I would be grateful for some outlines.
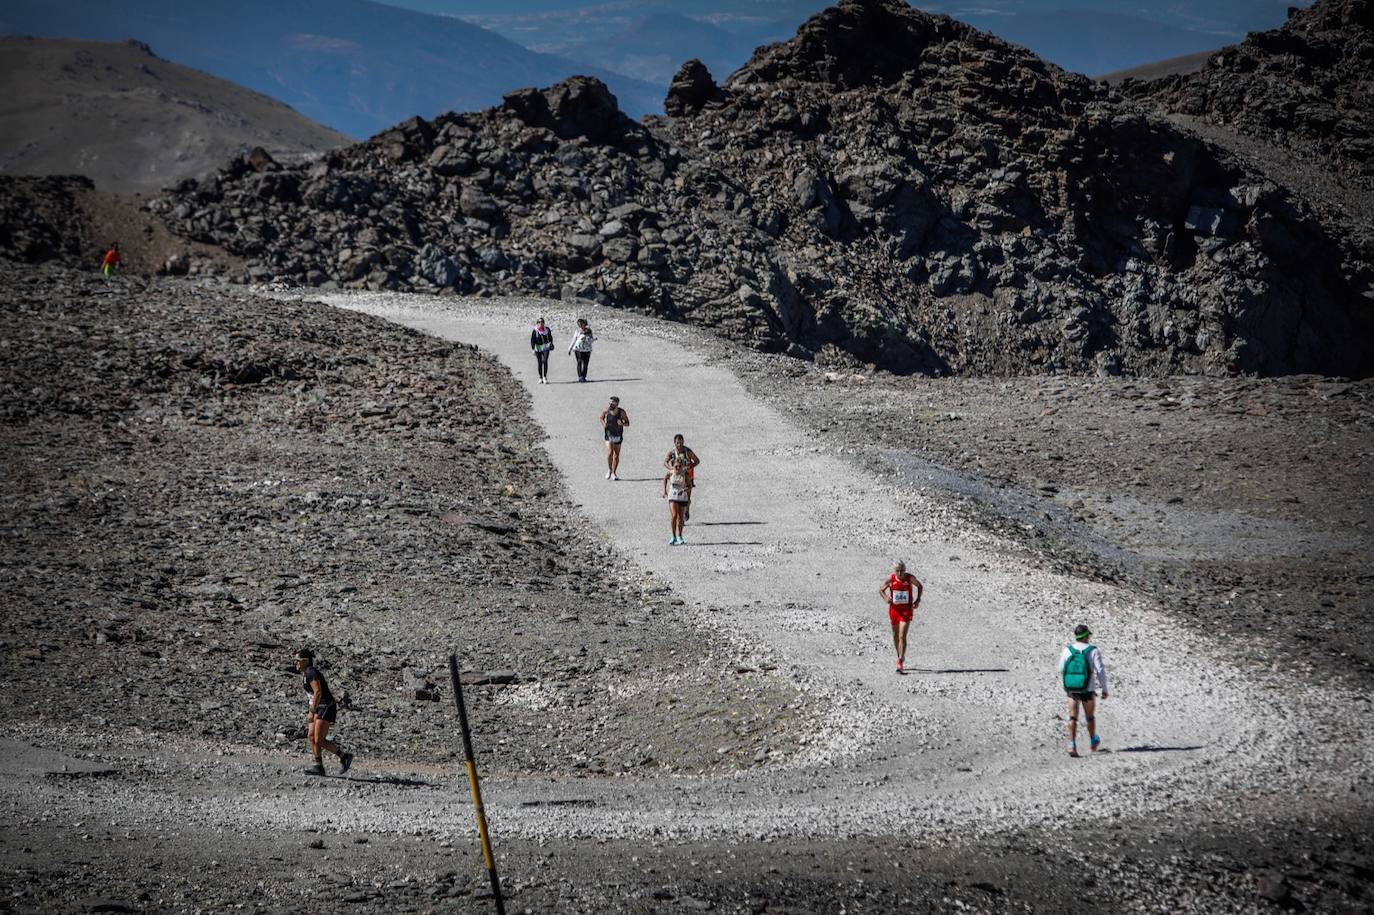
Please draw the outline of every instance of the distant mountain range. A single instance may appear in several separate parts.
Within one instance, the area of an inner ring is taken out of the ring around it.
[[[701,58],[719,79],[745,63],[755,47],[789,38],[801,21],[829,5],[823,0],[699,0],[688,5],[666,0],[641,0],[631,3],[589,3],[584,0],[536,0],[515,5],[487,0],[386,0],[398,6],[466,18],[535,50],[571,56],[622,74],[665,85],[678,64],[691,57]],[[1234,43],[1253,30],[1274,27],[1283,22],[1290,0],[1215,0],[1204,5],[1140,0],[1102,0],[1089,6],[1065,7],[1064,0],[949,0],[911,4],[925,10],[947,14],[1030,50],[1065,69],[1094,76]]]
[[[154,190],[223,165],[231,157],[261,145],[277,158],[286,161],[346,145],[350,138],[316,123],[274,99],[201,72],[159,59],[146,46],[131,42],[110,43],[10,37],[0,40],[0,171],[9,174],[84,174],[103,190]]]
[[[531,50],[469,22],[360,0],[237,0],[233,3],[156,0],[7,0],[0,8],[0,34],[103,40],[139,39],[169,60],[213,74],[281,100],[305,116],[354,137],[366,137],[417,114],[429,117],[452,110],[474,110],[499,102],[503,94],[516,88],[553,83],[576,73],[600,76],[611,88],[624,110],[637,114],[661,109],[663,89],[598,67]]]

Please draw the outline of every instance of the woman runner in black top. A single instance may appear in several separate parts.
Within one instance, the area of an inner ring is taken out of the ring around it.
[[[549,355],[553,348],[553,336],[550,328],[546,325],[543,317],[539,317],[531,332],[531,347],[536,356],[539,384],[547,384],[548,365]]]
[[[321,671],[316,667],[313,652],[309,649],[301,649],[295,657],[295,669],[303,674],[303,687],[310,697],[307,715],[309,744],[315,761],[313,766],[305,770],[307,774],[325,775],[322,751],[327,750],[339,757],[341,763],[340,774],[346,773],[352,764],[353,754],[345,751],[334,742],[328,739],[328,732],[337,715],[337,704]]]

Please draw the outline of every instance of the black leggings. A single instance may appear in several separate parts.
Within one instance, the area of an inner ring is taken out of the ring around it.
[[[578,378],[583,379],[587,377],[591,352],[574,351],[576,361]]]
[[[549,351],[540,352],[536,351],[535,353],[537,361],[538,375],[541,378],[546,378],[548,373]]]

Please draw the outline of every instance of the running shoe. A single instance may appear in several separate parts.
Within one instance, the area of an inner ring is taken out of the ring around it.
[[[618,476],[614,471],[610,475],[610,479],[613,481],[619,481],[620,478]]]
[[[315,765],[307,768],[303,770],[304,774],[316,776],[322,776],[326,775],[326,771],[322,763],[318,763]]]
[[[1100,735],[1094,735],[1091,739],[1090,751],[1094,752],[1098,751],[1101,743],[1101,739]]]
[[[674,536],[669,538],[671,539],[668,541],[669,545],[677,545],[678,539]]]
[[[896,661],[896,673],[904,673],[904,659],[900,657]]]
[[[1069,747],[1069,756],[1073,758],[1079,758],[1081,754],[1079,754],[1076,746],[1076,742],[1070,742]]]
[[[612,475],[611,471],[608,470],[605,476],[606,481],[607,480],[611,480],[612,479]]]
[[[354,759],[354,755],[350,752],[344,752],[341,756],[341,765],[339,774],[341,775],[346,773],[350,768]]]

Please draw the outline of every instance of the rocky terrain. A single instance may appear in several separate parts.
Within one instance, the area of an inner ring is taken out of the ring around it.
[[[483,752],[492,772],[745,769],[797,745],[804,701],[767,672],[735,673],[747,659],[682,619],[667,588],[598,545],[528,433],[522,392],[504,371],[474,351],[318,305],[289,305],[177,283],[3,267],[6,356],[0,382],[0,444],[8,468],[4,490],[6,542],[0,573],[5,614],[0,626],[0,713],[8,727],[42,721],[102,733],[161,734],[304,752],[304,703],[289,657],[302,644],[321,652],[335,690],[349,694],[339,733],[360,756],[435,761],[455,752],[444,657],[454,649],[478,676],[475,725],[490,735]]]
[[[698,64],[685,64],[666,100],[667,116],[637,124],[620,114],[605,87],[588,78],[510,94],[498,109],[410,122],[305,167],[237,163],[206,181],[184,183],[153,206],[177,235],[224,247],[248,263],[240,278],[328,287],[536,293],[586,299],[704,325],[760,348],[828,362],[838,352],[899,372],[932,374],[1241,372],[1369,375],[1371,256],[1358,245],[1337,243],[1307,206],[1233,156],[1091,82],[945,17],[918,12],[895,0],[846,0],[805,23],[791,41],[763,48],[722,87]]]
[[[196,70],[161,59],[140,42],[107,43],[52,39],[0,37],[0,83],[7,101],[0,105],[0,172],[15,175],[84,175],[103,191],[156,191],[186,177],[199,176],[260,145],[282,161],[294,161],[349,143],[349,138],[314,122],[276,100]]]
[[[918,910],[1041,911],[1084,904],[1120,911],[1357,911],[1368,905],[1367,755],[1347,737],[1368,722],[1365,611],[1356,594],[1265,604],[1276,578],[1246,581],[1233,615],[1275,630],[1246,633],[1223,613],[1206,621],[1164,601],[1182,631],[1207,634],[1218,666],[1248,655],[1247,677],[1271,691],[1268,728],[1304,733],[1310,745],[1280,743],[1282,783],[1261,789],[1247,780],[1245,753],[1228,748],[1184,764],[1179,780],[1126,790],[1150,811],[1075,823],[1085,805],[1119,807],[1103,788],[1130,765],[1143,774],[1202,747],[1148,747],[1088,761],[1071,794],[1048,797],[1050,826],[1025,824],[1008,808],[1012,785],[978,816],[979,830],[960,820],[834,839],[826,827],[837,808],[881,812],[882,798],[933,790],[875,776],[902,738],[886,731],[869,751],[809,766],[794,759],[814,738],[822,696],[801,700],[794,672],[694,621],[751,612],[733,605],[709,616],[618,555],[574,507],[529,433],[529,400],[500,365],[468,348],[302,301],[270,301],[230,288],[3,267],[9,314],[3,420],[8,528],[0,654],[6,739],[0,742],[0,899],[12,911],[302,910],[320,901],[354,912],[488,909],[438,664],[449,644],[464,652],[503,872],[514,911],[804,913]],[[1253,573],[1265,557],[1307,551],[1314,565],[1363,565],[1367,540],[1314,559],[1303,513],[1327,513],[1337,537],[1362,530],[1367,386],[1309,380],[914,380],[814,370],[797,360],[752,354],[672,324],[601,314],[603,339],[700,338],[694,361],[729,365],[765,397],[792,410],[813,451],[832,449],[864,467],[892,455],[947,464],[880,466],[885,482],[955,498],[963,478],[981,478],[1008,500],[1041,479],[1045,534],[1024,541],[1085,580],[1100,573],[1064,549],[1066,526],[1090,523],[1100,540],[1137,525],[1152,551],[1202,552],[1228,536],[1203,524],[1218,505],[1245,499],[1240,526]],[[785,835],[698,842],[643,826],[633,838],[563,838],[555,824],[587,809],[620,836],[657,810],[694,791],[728,819],[770,781],[816,792],[781,809]],[[338,733],[361,754],[352,778],[311,781],[300,775],[300,693],[284,657],[301,641],[320,647],[347,702]],[[1265,468],[1202,472],[1179,504],[1188,438]],[[1138,674],[1124,678],[1111,717],[1154,702]],[[1289,446],[1305,422],[1328,482]],[[936,512],[895,523],[955,533],[963,522]],[[1199,701],[1182,719],[1213,713],[1216,681],[1200,672]],[[1018,752],[975,731],[980,757]],[[902,439],[897,416],[914,411],[915,441]],[[853,493],[853,500],[890,498],[881,483]],[[826,650],[851,654],[846,632],[834,632]],[[1264,491],[1284,476],[1296,504]],[[1060,725],[1036,705],[1036,731]],[[1179,577],[1208,574],[1198,555]],[[1132,492],[1103,505],[1098,488]],[[626,818],[623,796],[650,812]],[[920,722],[935,697],[917,692]],[[1129,469],[1143,486],[1110,483]],[[1303,636],[1304,653],[1274,646]],[[1155,527],[1155,507],[1177,513]]]
[[[1145,100],[1169,112],[1192,116],[1214,125],[1230,127],[1252,137],[1305,154],[1319,156],[1341,171],[1374,183],[1374,74],[1374,4],[1366,0],[1325,0],[1307,8],[1291,7],[1289,20],[1278,29],[1250,34],[1243,42],[1212,54],[1198,71],[1123,82],[1121,91]]]
[[[242,261],[216,247],[188,241],[174,236],[142,206],[142,195],[97,190],[85,176],[12,176],[0,174],[0,259],[23,264],[55,264],[86,271],[98,271],[101,258],[112,242],[121,244],[124,271],[146,276],[156,274],[219,273],[242,270]]]
[[[33,264],[53,261],[74,266],[82,264],[95,268],[103,251],[95,250],[101,243],[93,240],[88,221],[83,218],[79,200],[95,189],[90,180],[80,176],[61,176],[38,178],[18,178],[0,175],[0,257],[19,263]]]

